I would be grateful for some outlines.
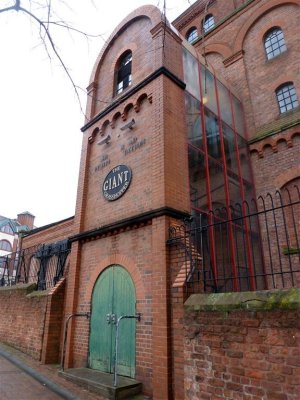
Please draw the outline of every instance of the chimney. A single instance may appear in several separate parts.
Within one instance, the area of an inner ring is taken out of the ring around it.
[[[27,225],[30,230],[33,229],[35,216],[30,213],[31,212],[26,211],[17,215],[17,220],[20,224],[21,225]]]

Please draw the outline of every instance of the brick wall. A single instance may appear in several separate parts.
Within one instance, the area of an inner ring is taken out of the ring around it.
[[[62,281],[54,288],[48,292],[34,292],[35,285],[29,284],[0,288],[1,315],[0,318],[0,337],[2,341],[32,356],[34,359],[41,360],[45,363],[55,363],[59,362],[59,339],[61,334],[63,298],[64,288],[64,281]]]
[[[31,233],[27,236],[23,238],[22,243],[22,247],[23,249],[35,246],[41,244],[47,244],[56,242],[67,238],[73,234],[74,229],[73,225],[74,221],[74,216],[65,220],[39,228]]]
[[[281,188],[290,181],[300,176],[299,166],[300,138],[300,130],[294,129],[292,132],[287,131],[282,134],[278,134],[263,140],[258,144],[258,143],[251,145],[251,158],[254,175],[254,180],[256,191],[259,194],[265,195],[268,192],[274,193],[274,191]]]
[[[184,345],[185,365],[185,399],[225,400],[240,399],[259,400],[263,399],[282,400],[296,400],[300,398],[300,362],[299,311],[263,311],[258,312],[236,311],[231,313],[211,312],[186,312],[184,317],[185,331]]]

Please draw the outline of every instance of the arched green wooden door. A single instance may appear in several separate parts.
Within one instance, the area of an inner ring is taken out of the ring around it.
[[[93,291],[89,351],[89,364],[91,368],[100,370],[104,372],[113,373],[115,344],[116,325],[109,316],[115,315],[115,320],[122,315],[135,315],[135,308],[136,304],[134,284],[128,272],[122,267],[118,265],[113,265],[105,270],[99,277],[96,283]],[[120,323],[119,333],[118,356],[118,374],[135,378],[135,319],[123,319]]]

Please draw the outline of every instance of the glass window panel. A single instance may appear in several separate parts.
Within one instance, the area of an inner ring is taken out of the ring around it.
[[[226,125],[222,123],[222,127],[224,142],[224,147],[227,167],[233,171],[234,173],[238,174],[238,170],[237,153],[236,149],[234,133],[232,129]]]
[[[187,128],[188,132],[188,139],[190,143],[202,149],[203,149],[203,136],[201,118],[200,105],[200,101],[196,99],[187,93],[185,98],[186,102]]]
[[[266,54],[268,59],[271,59],[277,56],[286,50],[286,47],[282,30],[279,28],[272,28],[265,36],[264,42]]]
[[[198,33],[197,28],[193,27],[194,28],[191,28],[188,32],[186,37],[188,42],[191,43],[196,39],[198,38]]]
[[[212,157],[218,160],[222,161],[221,145],[220,140],[219,128],[218,119],[215,114],[211,112],[206,108],[204,109],[205,117],[205,125],[207,142],[207,146],[208,154]]]
[[[228,90],[222,83],[217,80],[217,84],[219,101],[221,116],[222,120],[232,127],[232,115],[231,106],[230,95]]]
[[[229,194],[230,200],[230,205],[235,208],[236,208],[236,203],[241,204],[242,204],[242,200],[241,196],[240,185],[239,180],[237,175],[231,174],[228,177]]]
[[[296,92],[293,83],[288,83],[276,90],[276,95],[278,103],[280,110],[281,114],[292,109],[298,106],[298,102]]]
[[[208,209],[206,189],[206,178],[205,167],[204,154],[189,146],[189,166],[190,188],[190,192],[192,207],[199,208],[203,210],[207,210]]]
[[[204,21],[203,24],[204,32],[206,32],[213,28],[215,24],[214,18],[212,14],[210,14],[206,16]]]
[[[198,62],[196,58],[187,50],[183,47],[183,56],[184,74],[184,78],[186,85],[186,90],[192,94],[195,97],[200,100],[200,90],[199,77]]]
[[[201,76],[202,94],[203,104],[211,110],[216,114],[218,114],[217,102],[216,95],[215,86],[215,82],[213,74],[207,69],[203,66],[201,64]]]
[[[241,171],[242,177],[247,180],[251,182],[251,172],[250,159],[249,155],[248,146],[246,140],[242,138],[242,137],[238,135],[237,137],[239,152]]]
[[[244,188],[245,200],[247,201],[250,211],[251,209],[253,210],[254,203],[251,201],[255,198],[254,194],[253,185],[247,181],[243,180],[243,190]]]
[[[234,96],[232,96],[233,101],[233,105],[235,124],[235,128],[238,133],[244,137],[245,137],[245,133],[244,118],[243,110],[241,102]]]
[[[210,191],[212,199],[212,209],[221,208],[225,206],[226,204],[225,188],[224,179],[224,173],[222,165],[216,162],[211,159],[209,159],[209,163],[210,185]]]

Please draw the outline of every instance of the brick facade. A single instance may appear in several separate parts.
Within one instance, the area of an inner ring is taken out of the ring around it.
[[[123,266],[132,278],[136,293],[136,312],[141,313],[142,319],[136,326],[136,378],[142,382],[144,392],[155,400],[180,399],[244,399],[255,400],[264,396],[271,399],[296,400],[294,385],[298,366],[295,360],[298,354],[295,312],[246,313],[242,312],[225,315],[218,313],[186,313],[183,304],[188,296],[186,289],[186,249],[178,244],[173,247],[166,246],[170,226],[190,215],[190,202],[182,53],[182,39],[163,23],[158,8],[146,6],[134,11],[114,30],[95,63],[88,89],[87,117],[83,129],[83,139],[75,217],[34,231],[22,240],[24,248],[68,238],[72,247],[64,280],[47,295],[24,301],[24,307],[36,311],[35,331],[39,336],[31,335],[32,346],[25,341],[21,348],[46,363],[56,360],[62,348],[62,322],[72,313],[89,313],[95,284],[103,271],[113,265]],[[203,53],[213,69],[227,81],[244,103],[256,193],[273,191],[299,179],[299,109],[280,116],[274,92],[282,80],[294,82],[299,97],[300,84],[296,56],[299,52],[296,18],[300,13],[298,0],[285,1],[269,0],[216,0],[210,2],[207,12],[214,15],[217,26],[193,44],[199,55]],[[86,318],[72,319],[67,340],[65,367],[85,367],[89,365],[90,321]],[[132,170],[132,180],[128,190],[116,201],[107,201],[102,194],[102,185],[108,173],[117,165],[126,165]],[[274,25],[280,25],[284,32],[288,50],[274,60],[266,61],[262,40],[264,33]],[[116,64],[127,49],[132,52],[132,84],[115,96]],[[199,27],[204,16],[205,2],[200,0],[174,22],[183,37],[192,26]],[[25,323],[19,310],[21,302],[19,297],[16,302],[21,325]],[[11,344],[16,345],[19,337],[11,335]],[[203,289],[199,283],[198,292]]]
[[[263,399],[282,400],[299,400],[300,392],[299,388],[300,372],[299,358],[300,354],[299,341],[299,311],[274,311],[257,312],[237,311],[229,313],[215,312],[194,312],[186,311],[184,318],[185,328],[184,332],[185,342],[184,348],[185,364],[185,399],[204,399],[209,400],[244,399],[259,400]]]

